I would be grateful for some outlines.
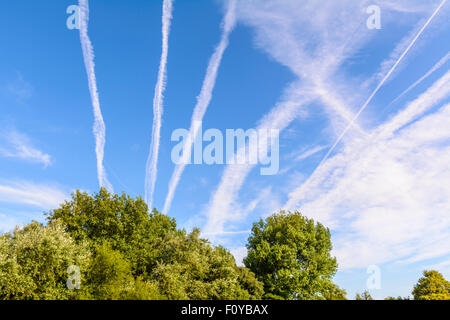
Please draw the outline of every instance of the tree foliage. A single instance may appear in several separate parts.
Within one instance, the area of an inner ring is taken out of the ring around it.
[[[423,272],[423,277],[419,279],[417,284],[415,285],[412,293],[415,300],[450,300],[450,282],[445,279],[442,274],[437,271],[432,270]]]
[[[66,285],[67,278],[67,270],[69,266],[75,265],[83,269],[87,269],[91,259],[91,253],[85,242],[76,243],[65,230],[65,226],[60,221],[54,220],[46,226],[34,221],[22,229],[16,228],[14,232],[0,237],[0,299],[31,299],[35,300],[54,299],[67,299],[79,297],[77,292],[68,289]]]
[[[112,195],[102,188],[99,193],[92,196],[78,191],[72,195],[72,200],[67,201],[58,208],[48,213],[48,226],[33,223],[22,229],[17,229],[13,234],[0,237],[0,286],[3,299],[260,299],[263,293],[263,286],[249,270],[236,265],[234,258],[229,251],[222,247],[211,245],[207,240],[200,238],[200,231],[196,228],[190,233],[177,228],[176,221],[154,210],[150,214],[146,203],[140,198],[134,199],[126,195]],[[76,265],[82,271],[81,288],[72,290],[68,289],[66,284],[68,277],[67,268],[71,265]]]
[[[408,297],[404,297],[400,296],[396,297],[388,296],[390,297],[387,297],[383,300],[411,300],[409,296]]]
[[[374,300],[368,291],[364,291],[362,294],[356,293],[355,300]]]
[[[35,222],[0,236],[0,299],[146,299],[316,299],[339,300],[346,299],[346,292],[331,281],[337,270],[337,260],[331,256],[332,244],[330,230],[297,212],[279,212],[254,224],[247,244],[248,254],[244,261],[245,267],[238,267],[230,252],[223,247],[213,245],[207,240],[200,237],[200,229],[195,229],[190,232],[178,228],[175,220],[155,210],[149,212],[147,205],[140,197],[132,198],[126,194],[116,195],[101,189],[97,194],[91,195],[78,191],[73,194],[71,199],[48,213],[47,225]],[[414,288],[413,297],[418,300],[433,300],[450,299],[450,284],[438,271],[425,271]],[[70,266],[76,266],[80,271],[80,287],[69,289],[68,284]],[[366,291],[356,295],[356,300],[374,300]],[[388,300],[410,299],[387,297]]]
[[[315,224],[313,220],[303,216],[298,212],[286,213],[282,211],[254,224],[247,244],[248,254],[244,261],[245,265],[251,270],[264,285],[265,298],[270,299],[345,299],[345,292],[332,283],[331,280],[337,270],[337,263],[335,258],[331,257],[330,252],[332,248],[330,231],[319,223]]]
[[[88,241],[93,247],[107,241],[112,249],[117,250],[122,253],[124,258],[129,261],[134,275],[139,276],[147,274],[155,267],[166,237],[172,234],[182,234],[177,228],[175,220],[160,213],[155,210],[149,214],[147,204],[140,198],[134,199],[125,194],[120,195],[110,195],[106,189],[102,188],[99,193],[92,196],[78,191],[73,194],[72,200],[64,203],[61,207],[50,212],[48,221],[59,220],[66,224],[68,233],[77,241]]]

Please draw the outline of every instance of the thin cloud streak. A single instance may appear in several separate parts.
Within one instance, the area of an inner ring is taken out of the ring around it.
[[[37,149],[31,145],[30,140],[27,136],[16,131],[13,130],[5,134],[5,139],[12,148],[6,148],[0,147],[0,156],[10,158],[14,158],[21,159],[27,161],[41,163],[46,168],[52,164],[52,159],[50,155],[41,151]]]
[[[40,183],[39,184],[27,181],[11,180],[0,180],[0,203],[7,203],[27,205],[36,207],[41,209],[48,210],[57,207],[70,197],[66,193],[57,187],[46,184]]]
[[[197,103],[193,112],[189,134],[191,138],[187,140],[184,148],[182,164],[177,165],[175,168],[169,183],[169,190],[165,202],[163,211],[166,215],[170,209],[175,193],[176,189],[186,165],[186,164],[191,157],[193,142],[199,131],[199,126],[197,124],[202,121],[208,107],[212,98],[212,94],[216,81],[220,65],[225,51],[229,42],[229,36],[233,29],[236,23],[236,18],[235,14],[236,6],[236,0],[230,0],[228,3],[228,7],[223,21],[222,22],[222,33],[221,40],[210,59],[207,70],[199,96],[197,98]]]
[[[445,65],[450,59],[450,52],[449,52],[436,64],[424,75],[404,91],[387,106],[386,109],[393,105],[394,104],[408,93],[415,88],[435,72]]]
[[[169,49],[168,43],[172,18],[173,4],[172,0],[163,0],[162,23],[162,51],[159,68],[153,103],[153,114],[152,137],[150,149],[146,165],[145,188],[145,201],[151,209],[152,205],[157,176],[157,167],[159,152],[161,124],[162,120],[163,108],[164,93],[166,86],[168,49]]]
[[[243,217],[248,210],[243,210],[234,202],[238,195],[238,192],[242,187],[248,175],[255,165],[251,164],[243,165],[227,165],[225,168],[219,184],[211,199],[207,209],[207,214],[208,220],[205,227],[205,234],[224,234],[223,226],[226,221],[239,219]],[[303,87],[302,84],[294,83],[287,89],[284,99],[279,102],[262,120],[256,130],[261,130],[276,129],[280,131],[284,130],[295,118],[300,108],[314,100],[313,96],[299,93]]]
[[[93,131],[95,138],[95,149],[97,160],[97,174],[100,187],[104,187],[108,190],[112,192],[113,188],[110,182],[108,181],[103,163],[106,132],[105,125],[100,106],[98,91],[95,72],[94,53],[93,47],[88,34],[89,12],[89,5],[88,0],[79,0],[80,18],[80,37],[84,61],[88,79],[89,89],[91,97],[94,115],[94,122]]]
[[[299,155],[295,158],[295,161],[299,161],[304,160],[327,148],[327,146],[317,146],[313,148],[306,151]]]

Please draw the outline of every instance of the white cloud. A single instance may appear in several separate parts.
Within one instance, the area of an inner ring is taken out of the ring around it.
[[[228,221],[234,221],[243,219],[250,211],[242,209],[240,205],[236,202],[238,194],[244,183],[248,174],[255,165],[227,165],[224,170],[221,180],[210,201],[207,208],[207,223],[205,227],[205,233],[212,234],[223,233],[224,224]],[[308,96],[303,96],[298,94],[297,85],[292,85],[286,93],[285,99],[281,102],[265,116],[258,126],[257,130],[264,129],[279,129],[280,131],[286,128],[295,117],[296,110],[312,99]]]
[[[163,0],[162,21],[162,51],[161,55],[157,81],[155,89],[153,104],[153,111],[154,115],[152,129],[152,139],[149,153],[146,165],[145,188],[145,200],[149,207],[152,208],[153,197],[157,176],[157,166],[159,153],[160,139],[160,134],[162,123],[162,116],[164,107],[163,103],[164,99],[164,92],[166,87],[167,67],[167,63],[169,44],[169,37],[172,17],[173,5],[173,0]]]
[[[254,29],[255,35],[255,44],[281,64],[288,67],[299,79],[288,87],[277,105],[259,121],[258,128],[266,128],[284,130],[300,115],[301,108],[306,108],[313,101],[320,101],[328,118],[332,135],[338,135],[354,117],[354,108],[365,93],[351,88],[358,84],[343,80],[343,76],[339,74],[339,67],[365,44],[374,35],[365,26],[365,9],[371,1],[356,1],[350,0],[319,2],[321,1],[304,1],[300,4],[296,1],[272,1],[253,0],[238,3],[238,20]],[[208,222],[205,229],[209,232],[221,232],[225,221],[236,219],[239,214],[238,194],[253,166],[228,165],[225,169],[218,187],[212,196],[207,209]],[[352,132],[364,136],[366,131],[356,122]]]
[[[419,38],[440,11],[447,0],[443,0],[430,17],[424,24],[407,46],[401,53],[399,57],[395,61],[392,66],[383,77],[369,97],[359,110],[355,116],[345,128],[333,145],[319,164],[318,169],[328,157],[334,150],[347,133],[354,125],[355,122],[359,117],[372,100],[379,90],[391,76],[393,74],[404,58],[415,44]]]
[[[420,78],[409,87],[405,90],[386,107],[387,108],[388,108],[393,104],[399,100],[416,87],[424,81],[429,77],[435,72],[447,64],[447,63],[450,59],[450,52],[448,52],[445,56],[438,61],[433,67]]]
[[[414,262],[438,257],[450,253],[450,218],[448,214],[450,207],[450,185],[443,182],[450,181],[450,131],[447,124],[450,119],[450,105],[446,105],[437,111],[424,117],[425,113],[450,96],[450,71],[423,94],[386,123],[376,128],[368,138],[354,139],[346,143],[342,151],[324,163],[323,167],[298,188],[290,193],[289,200],[284,207],[288,209],[301,208],[302,213],[317,220],[332,228],[334,234],[335,252],[342,268],[362,267],[391,261]]]
[[[295,158],[295,161],[300,161],[306,159],[327,148],[327,146],[319,146],[321,145],[313,147],[312,148],[307,150],[303,152]]]
[[[88,84],[91,97],[94,115],[94,122],[93,131],[95,138],[95,149],[97,160],[97,172],[99,185],[106,188],[111,192],[113,192],[113,188],[107,177],[103,163],[104,157],[104,151],[106,140],[106,129],[100,105],[97,83],[96,79],[94,58],[95,58],[93,47],[88,34],[89,12],[89,4],[88,0],[79,0],[80,14],[80,38],[86,72],[88,79]]]
[[[442,272],[450,272],[450,260],[444,260],[442,262],[426,266],[424,269],[427,270],[436,270]]]
[[[39,150],[32,146],[29,138],[25,135],[18,132],[14,130],[12,130],[3,134],[2,141],[9,146],[7,147],[0,146],[0,156],[11,158],[15,158],[24,160],[43,164],[46,167],[52,164],[52,159],[50,155]]]
[[[16,78],[8,83],[4,88],[8,93],[14,97],[17,101],[22,102],[31,98],[34,90],[32,85],[24,79],[22,73],[18,72],[17,71]]]
[[[48,184],[29,182],[31,181],[9,180],[0,180],[0,202],[5,203],[25,205],[33,206],[45,210],[53,209],[57,207],[69,198],[68,194],[56,186]]]
[[[199,131],[198,123],[201,123],[212,98],[212,94],[216,81],[220,65],[225,51],[229,42],[229,37],[235,26],[236,20],[235,14],[236,0],[229,0],[227,10],[222,22],[222,34],[221,39],[210,59],[200,94],[197,98],[197,103],[193,112],[189,134],[191,138],[184,147],[183,158],[182,164],[176,166],[169,183],[169,188],[163,211],[166,215],[170,209],[175,193],[177,187],[185,167],[191,157],[193,143]]]
[[[438,15],[447,1],[448,0],[442,0],[436,3],[437,7],[433,7],[433,4],[428,4],[428,10],[433,9],[433,13],[432,13],[430,18],[426,19],[426,18],[421,19],[416,25],[414,29],[396,45],[394,49],[391,53],[389,58],[382,62],[381,69],[374,78],[377,82],[383,79],[388,72],[392,68],[397,69],[396,74],[400,71],[402,66],[399,68],[395,68],[400,55],[400,60],[404,59],[403,58],[403,54],[406,50],[407,53],[411,48],[411,44],[415,44],[418,37],[428,26],[436,17],[440,18]],[[419,45],[415,45],[413,49],[417,51],[426,43],[423,40]],[[388,7],[393,5],[391,3]],[[387,3],[383,3],[384,5]]]
[[[15,218],[8,215],[2,214],[0,212],[0,233],[3,233],[8,232],[12,230],[17,226],[20,225],[20,222],[16,219]]]
[[[304,214],[319,221],[332,228],[336,255],[342,268],[365,267],[372,264],[394,261],[417,261],[438,257],[450,252],[449,185],[442,182],[450,180],[449,171],[450,155],[448,123],[450,114],[450,106],[443,107],[439,112],[419,118],[446,100],[450,87],[448,74],[439,80],[426,92],[391,119],[371,132],[360,126],[348,134],[342,146],[344,150],[325,162],[320,171],[291,193],[285,208],[302,210]],[[364,28],[366,16],[357,16],[356,12],[363,12],[369,1],[342,1],[330,2],[305,1],[300,5],[295,1],[278,2],[252,0],[239,5],[239,16],[242,22],[254,28],[256,44],[278,62],[290,69],[300,80],[290,86],[274,109],[260,121],[258,125],[284,129],[298,116],[301,107],[307,107],[311,101],[321,102],[328,117],[334,135],[339,134],[356,112],[354,107],[365,101],[371,92],[361,91],[361,83],[354,83],[342,74],[340,65],[355,54],[372,37]],[[243,219],[243,210],[238,201],[239,193],[252,166],[227,166],[206,210],[207,217],[206,232],[221,233],[229,223]],[[412,42],[409,35],[398,48],[370,79],[377,80],[376,74],[386,75],[386,71],[394,65]],[[437,1],[427,5],[415,1],[407,3],[427,18],[442,1]],[[393,13],[384,20],[384,26],[396,19]],[[407,4],[402,2],[397,11],[404,11]],[[417,35],[417,27],[412,34]]]

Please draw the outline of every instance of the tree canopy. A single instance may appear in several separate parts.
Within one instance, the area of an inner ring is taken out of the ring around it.
[[[244,260],[246,267],[250,269],[263,284],[266,298],[281,299],[345,299],[345,292],[330,281],[338,269],[336,259],[329,254],[332,248],[330,231],[322,225],[302,216],[298,211],[291,213],[282,211],[254,224],[247,244],[248,255]]]
[[[77,292],[68,289],[66,283],[68,277],[67,270],[70,266],[75,265],[82,269],[87,269],[91,259],[91,252],[85,242],[76,243],[64,229],[65,227],[61,222],[54,220],[45,227],[35,221],[21,229],[17,228],[10,234],[0,236],[0,299],[25,299],[29,300],[54,299],[68,299],[77,297]]]
[[[415,300],[450,300],[450,282],[445,279],[442,274],[434,270],[429,271],[423,271],[423,277],[419,279],[413,290],[413,296]]]
[[[146,203],[140,198],[134,199],[126,195],[112,195],[103,189],[92,196],[77,190],[70,200],[48,213],[48,225],[34,222],[22,229],[17,229],[13,233],[0,236],[0,280],[1,298],[6,299],[259,299],[263,293],[262,285],[249,270],[237,266],[231,253],[223,247],[211,245],[207,240],[200,238],[200,231],[196,229],[189,233],[177,228],[176,221],[154,210],[150,214]],[[70,265],[80,272],[80,288],[68,289],[67,282],[71,274],[67,272]]]
[[[336,258],[331,256],[332,245],[330,230],[297,212],[280,212],[254,223],[247,245],[248,253],[244,261],[245,267],[237,265],[232,254],[225,247],[212,245],[208,240],[201,238],[199,229],[194,228],[191,232],[178,228],[175,220],[155,210],[150,212],[142,198],[133,198],[125,194],[119,195],[109,193],[103,189],[92,195],[78,191],[72,193],[72,198],[47,214],[47,224],[42,224],[34,221],[27,225],[0,236],[0,299],[24,299],[33,300],[56,299],[130,299],[134,300],[171,299],[243,299],[313,299],[346,300],[346,291],[337,286],[332,280],[338,268]],[[415,300],[433,300],[450,299],[450,284],[438,271],[425,271],[412,291]],[[373,300],[368,291],[356,295],[356,300]],[[389,297],[385,300],[404,299]]]
[[[356,293],[355,298],[355,300],[374,300],[368,291],[364,291],[362,294]]]

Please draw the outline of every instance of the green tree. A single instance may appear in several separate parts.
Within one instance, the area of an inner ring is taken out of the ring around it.
[[[364,291],[362,294],[356,293],[355,300],[374,300],[368,291]]]
[[[330,254],[332,247],[330,231],[319,223],[315,224],[313,220],[303,216],[297,211],[293,213],[282,211],[254,224],[247,244],[248,254],[243,263],[251,270],[264,285],[265,299],[326,299],[332,297],[337,287],[330,282],[337,270],[337,262]],[[342,290],[338,295],[346,297]]]
[[[222,247],[214,247],[207,240],[199,238],[200,232],[197,228],[191,233],[178,229],[174,220],[154,210],[149,214],[147,205],[141,198],[133,199],[125,194],[120,196],[109,194],[104,188],[92,196],[78,191],[72,195],[72,199],[49,213],[48,221],[60,220],[66,224],[66,229],[76,241],[89,242],[94,256],[89,279],[90,288],[86,296],[97,299],[122,299],[142,294],[146,289],[151,290],[150,297],[174,299],[256,299],[262,296],[262,285],[249,270],[244,271],[237,266],[232,255]]]
[[[120,195],[112,195],[102,188],[99,193],[92,195],[76,191],[72,196],[72,201],[67,201],[59,208],[52,211],[48,214],[48,221],[60,220],[67,226],[67,230],[76,241],[89,241],[93,247],[107,241],[112,249],[120,251],[124,258],[129,261],[135,277],[148,275],[156,265],[160,257],[160,248],[165,241],[164,238],[174,233],[178,233],[175,220],[160,213],[155,210],[149,214],[148,205],[140,198],[134,199],[125,194]]]
[[[347,292],[343,289],[342,289],[335,284],[330,281],[329,281],[325,284],[323,292],[322,293],[323,298],[327,300],[347,300],[347,296],[346,298]]]
[[[417,284],[415,285],[412,293],[415,300],[450,300],[450,282],[445,279],[442,274],[437,271],[432,270],[423,272],[423,277],[419,279]]]
[[[383,300],[410,300],[410,297],[400,297],[402,296],[394,297],[391,296],[387,297]]]
[[[100,245],[96,245],[95,254],[90,267],[87,280],[88,284],[84,290],[86,297],[104,300],[118,300],[122,299],[145,300],[162,299],[165,297],[159,293],[155,284],[144,281],[140,278],[135,279],[132,274],[130,263],[124,259],[119,251],[113,250],[107,241]]]
[[[60,222],[55,220],[46,226],[35,221],[21,229],[16,228],[13,233],[0,236],[0,299],[31,299],[35,300],[54,299],[64,299],[79,298],[79,290],[70,290],[67,286],[67,280],[70,276],[67,272],[68,267],[73,265],[78,267],[81,271],[80,280],[83,284],[90,261],[91,256],[88,246],[83,242],[76,243],[65,230],[65,226]]]
[[[200,229],[194,229],[190,234],[177,234],[167,239],[161,253],[161,259],[151,276],[154,280],[158,280],[160,291],[171,299],[256,299],[261,298],[263,291],[261,283],[257,281],[253,273],[236,266],[234,258],[224,247],[214,247],[206,240],[199,237]]]

